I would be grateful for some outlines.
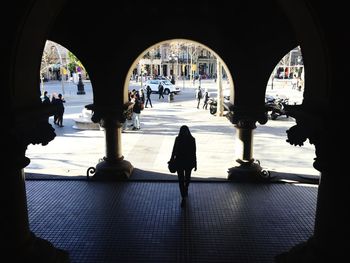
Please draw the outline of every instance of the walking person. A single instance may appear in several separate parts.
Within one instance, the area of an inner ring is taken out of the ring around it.
[[[146,101],[145,106],[147,109],[147,105],[149,101],[151,108],[153,108],[151,100],[151,98],[150,98],[152,93],[152,89],[148,86],[147,85],[146,92]]]
[[[56,101],[57,111],[57,121],[56,121],[59,127],[64,127],[63,124],[63,117],[65,108],[64,107],[63,103],[65,103],[65,101],[61,93],[60,95],[59,93],[58,97],[59,98],[54,101]]]
[[[139,89],[139,95],[141,103],[144,104],[145,102],[145,95],[144,88],[140,88],[142,89]]]
[[[209,97],[209,95],[207,91],[206,91],[204,96],[204,100],[203,109],[207,110],[208,103]]]
[[[196,96],[195,94],[197,101],[197,109],[199,109],[200,101],[202,98],[202,91],[200,86],[199,85],[196,91]]]
[[[132,101],[134,103],[133,108],[133,126],[132,130],[140,130],[140,120],[141,106],[141,102],[138,93],[135,93],[135,94],[131,96],[133,96]]]
[[[175,160],[178,177],[180,191],[182,199],[181,203],[181,207],[185,206],[188,195],[188,190],[191,178],[192,169],[197,170],[196,145],[195,138],[192,136],[188,126],[184,125],[180,129],[178,135],[175,140],[172,151],[171,160]]]
[[[162,82],[159,83],[158,91],[159,95],[159,99],[161,98],[165,99],[164,98],[163,94],[164,88],[162,84]]]
[[[124,121],[122,128],[122,132],[126,132],[125,131],[128,127],[130,122],[132,121],[133,109],[133,103],[131,101],[131,97],[129,101],[125,104],[124,103],[123,112],[123,116],[125,120]]]
[[[50,99],[48,95],[48,92],[46,91],[45,90],[44,95],[42,99],[42,103],[45,104],[50,104],[51,103]]]
[[[53,117],[54,115],[54,124],[57,125],[58,125],[58,100],[57,93],[53,93],[51,99],[51,104],[54,106],[55,110]]]

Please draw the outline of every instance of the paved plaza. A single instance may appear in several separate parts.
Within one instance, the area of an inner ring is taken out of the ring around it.
[[[134,179],[141,177],[145,179],[149,178],[176,179],[175,175],[169,173],[167,169],[167,162],[170,157],[174,141],[181,125],[188,125],[193,135],[196,139],[197,147],[198,170],[192,174],[195,179],[227,179],[227,169],[234,166],[236,157],[235,148],[235,127],[224,117],[218,117],[210,114],[209,110],[197,109],[194,95],[196,87],[190,81],[184,82],[180,81],[176,83],[181,87],[181,94],[175,95],[174,102],[168,102],[168,98],[159,100],[157,94],[152,94],[153,108],[145,108],[141,114],[141,129],[137,131],[129,130],[122,134],[122,151],[126,160],[130,161],[135,168]],[[55,129],[57,137],[46,146],[36,145],[29,145],[25,155],[31,159],[31,163],[24,169],[27,174],[41,174],[67,176],[84,176],[88,167],[96,165],[105,154],[104,130],[78,130],[73,128],[75,121],[81,114],[84,106],[93,102],[92,88],[90,82],[84,82],[86,95],[76,95],[77,85],[71,82],[64,82],[63,91],[61,82],[53,81],[44,84],[44,89],[50,93],[64,93],[65,101],[64,127],[60,128],[54,125],[52,116],[49,121]],[[318,176],[318,172],[313,168],[314,146],[307,143],[302,147],[291,146],[286,141],[286,130],[295,124],[294,118],[281,117],[276,120],[270,120],[264,125],[257,124],[257,128],[254,132],[254,157],[260,161],[263,168],[279,173]],[[301,103],[302,93],[296,90],[276,87],[272,90],[267,88],[267,93],[275,95],[279,94],[288,96],[292,102]],[[209,91],[215,91],[216,87],[213,80],[206,80],[201,82],[201,87]],[[131,81],[130,89],[139,88],[141,84]]]
[[[46,146],[30,145],[26,153],[32,162],[25,169],[27,177],[26,184],[30,229],[36,235],[49,241],[56,247],[68,251],[71,263],[142,262],[233,262],[237,263],[256,262],[273,262],[275,256],[308,239],[313,232],[318,186],[313,184],[288,181],[259,184],[245,183],[232,183],[227,180],[227,169],[233,166],[236,158],[234,149],[235,127],[224,117],[217,117],[202,109],[197,109],[194,97],[194,86],[186,86],[172,103],[158,99],[158,95],[153,95],[153,108],[146,108],[141,114],[141,130],[122,133],[124,157],[136,167],[130,181],[125,182],[111,182],[89,181],[81,177],[89,166],[95,166],[105,152],[104,130],[79,130],[72,128],[81,113],[83,106],[92,102],[91,85],[86,83],[86,95],[76,96],[76,85],[65,86],[66,109],[63,129],[55,126],[57,137]],[[295,147],[287,145],[285,130],[295,123],[292,118],[282,118],[259,126],[255,131],[254,146],[255,156],[265,168],[280,176],[293,174],[301,178],[316,177],[317,173],[312,167],[314,152],[313,146]],[[197,141],[198,171],[193,173],[193,181],[190,185],[188,199],[184,208],[180,206],[180,195],[176,176],[168,172],[166,164],[170,156],[174,140],[182,123],[188,125]],[[49,93],[58,92],[61,87],[58,82],[45,85]],[[203,84],[203,88],[212,89],[212,83]],[[50,180],[59,178],[64,180]]]

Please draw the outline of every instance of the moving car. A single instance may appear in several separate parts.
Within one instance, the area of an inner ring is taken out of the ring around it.
[[[164,88],[163,94],[167,95],[171,93],[175,93],[176,94],[180,92],[180,88],[172,84],[169,80],[159,79],[154,79],[150,80],[147,80],[144,85],[144,88],[147,89],[147,87],[150,87],[153,93],[158,93],[158,88],[161,82]]]

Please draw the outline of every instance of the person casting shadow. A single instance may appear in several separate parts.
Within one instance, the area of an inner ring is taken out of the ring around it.
[[[159,95],[159,99],[162,98],[164,99],[164,94],[163,96],[164,89],[163,84],[161,81],[159,84],[158,91]]]
[[[182,197],[181,207],[184,207],[186,203],[186,199],[188,195],[188,189],[190,182],[192,169],[197,170],[196,146],[196,142],[194,137],[192,136],[188,126],[184,125],[180,129],[178,136],[175,139],[172,152],[171,159],[174,159],[176,163],[180,192]]]
[[[59,127],[63,127],[63,117],[65,109],[63,103],[65,103],[65,101],[62,95],[63,94],[59,94],[57,99],[55,101],[57,109],[57,116],[56,123]]]
[[[151,100],[151,96],[152,90],[149,86],[147,86],[146,91],[146,101],[145,105],[146,109],[149,101],[151,108],[153,108]]]

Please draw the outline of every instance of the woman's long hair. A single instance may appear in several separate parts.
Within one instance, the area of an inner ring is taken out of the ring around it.
[[[188,126],[184,125],[180,127],[179,133],[178,135],[179,139],[182,139],[180,140],[184,139],[193,138],[189,129]]]

